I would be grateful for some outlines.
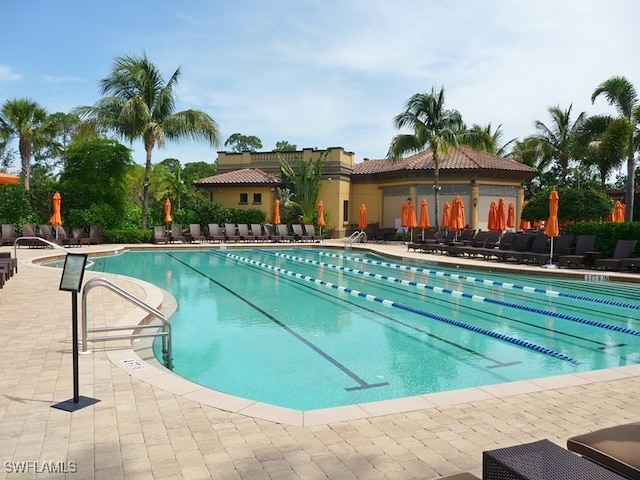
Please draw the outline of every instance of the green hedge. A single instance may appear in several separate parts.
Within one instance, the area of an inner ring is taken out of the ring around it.
[[[613,222],[585,222],[583,223],[577,223],[569,224],[563,227],[563,232],[577,235],[590,234],[597,236],[595,250],[602,252],[613,252],[615,248],[617,241],[621,239],[626,240],[638,240],[638,246],[635,253],[640,253],[640,222],[625,222],[621,223]]]
[[[133,244],[146,243],[151,243],[153,239],[153,230],[144,230],[131,228],[129,229],[107,229],[103,231],[103,235],[104,243],[114,243],[118,244],[127,243]]]

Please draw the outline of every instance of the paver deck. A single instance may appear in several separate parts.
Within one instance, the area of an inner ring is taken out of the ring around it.
[[[466,470],[481,476],[482,451],[548,438],[563,447],[568,436],[640,419],[640,367],[627,367],[532,382],[521,382],[428,397],[428,402],[404,399],[387,411],[388,405],[368,405],[367,415],[352,419],[343,412],[322,412],[298,425],[261,418],[233,412],[212,406],[206,392],[192,392],[180,380],[172,387],[160,381],[152,365],[135,371],[121,363],[133,352],[127,343],[96,344],[91,355],[80,355],[80,394],[101,400],[94,405],[71,413],[50,407],[73,396],[71,352],[71,294],[59,291],[60,270],[34,265],[29,260],[55,251],[19,248],[19,272],[0,291],[0,330],[3,336],[0,357],[0,478],[141,479],[429,479]],[[95,289],[91,294],[91,317],[111,325],[140,315],[134,308],[107,290]],[[113,280],[134,294],[170,309],[170,303],[156,288],[118,276]],[[405,245],[368,245],[395,255],[429,259],[429,255],[408,253]],[[106,246],[75,248],[74,252],[120,248]],[[95,275],[88,271],[85,280]]]

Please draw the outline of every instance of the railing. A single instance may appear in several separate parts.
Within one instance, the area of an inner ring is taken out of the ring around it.
[[[164,315],[159,311],[120,287],[114,283],[104,278],[93,278],[85,283],[83,291],[82,328],[82,351],[87,353],[87,342],[104,341],[124,339],[145,338],[160,336],[162,337],[162,344],[163,362],[167,368],[172,369],[171,330],[170,324]],[[143,325],[113,326],[88,329],[87,312],[87,295],[92,289],[101,286],[110,290],[157,318],[161,321],[161,325],[153,324]],[[121,331],[122,330],[132,330],[132,332],[126,334],[89,337],[89,333]],[[138,331],[151,328],[159,329],[158,331],[150,333],[143,333]]]
[[[60,249],[66,253],[73,253],[61,245],[54,242],[48,240],[42,237],[34,236],[23,236],[17,238],[14,242],[14,257],[17,258],[17,248],[20,243],[23,243],[22,240],[27,240],[31,241],[36,240],[46,245],[48,245],[54,248]],[[89,267],[93,265],[92,261],[88,260],[86,266]]]
[[[358,239],[360,243],[366,243],[367,241],[367,236],[365,230],[360,230],[362,231],[356,231],[351,234],[345,241],[345,248],[352,248],[354,242],[358,241]]]

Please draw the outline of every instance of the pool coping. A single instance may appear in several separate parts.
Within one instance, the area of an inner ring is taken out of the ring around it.
[[[640,364],[543,378],[520,381],[350,405],[303,411],[282,407],[231,395],[200,385],[176,374],[165,367],[150,353],[150,340],[136,345],[130,340],[112,340],[105,352],[109,361],[134,378],[178,396],[226,411],[287,425],[305,427],[361,419],[434,408],[436,409],[481,400],[500,399],[511,396],[634,377],[640,377]],[[175,298],[162,289],[142,280],[127,276],[101,273],[106,276],[123,277],[144,289],[146,302],[170,316],[177,305]],[[89,256],[103,256],[107,254],[119,254],[129,250],[176,249],[172,246],[107,245],[90,250]],[[118,326],[138,325],[148,320],[149,315],[139,308],[135,308],[116,322]],[[425,254],[395,253],[370,245],[353,246],[358,249],[379,253],[389,257],[415,261]],[[596,275],[601,272],[574,270],[566,271],[558,270],[537,273],[542,275],[568,277],[584,279],[584,275]],[[230,245],[175,245],[176,248],[202,249],[207,248],[240,249],[266,245],[246,243]],[[463,264],[467,267],[473,264],[454,258],[425,259],[424,264],[439,265]],[[516,265],[492,265],[491,269],[478,266],[477,270],[512,271],[535,274],[533,269],[521,268],[508,268]],[[64,258],[64,252],[50,252],[50,254],[30,259],[29,263],[36,265],[45,261]],[[343,242],[326,243],[309,245],[315,247],[344,248]],[[282,248],[288,244],[270,244],[271,247]],[[630,278],[631,283],[640,283],[640,279]],[[618,275],[611,275],[616,281],[621,281]]]

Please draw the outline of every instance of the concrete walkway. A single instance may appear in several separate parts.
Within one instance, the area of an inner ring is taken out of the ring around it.
[[[0,330],[3,336],[0,357],[0,478],[141,479],[429,479],[466,470],[481,476],[482,451],[547,438],[563,447],[569,436],[600,428],[640,419],[640,367],[627,367],[587,373],[567,380],[527,383],[507,384],[483,395],[464,391],[434,406],[397,413],[305,426],[285,424],[225,411],[162,388],[133,374],[133,369],[113,360],[130,346],[119,344],[97,344],[92,354],[80,356],[80,394],[101,400],[95,405],[70,413],[50,407],[73,396],[71,352],[71,294],[59,291],[60,270],[33,265],[29,260],[55,251],[19,248],[19,272],[0,291]],[[91,293],[91,317],[109,326],[141,314],[108,290],[97,289]],[[152,303],[167,306],[166,298],[156,288],[117,276],[115,282]],[[443,261],[440,257],[408,253],[405,245],[378,246],[393,255]],[[118,250],[116,245],[76,249],[72,251]],[[0,251],[14,250],[3,246]]]

